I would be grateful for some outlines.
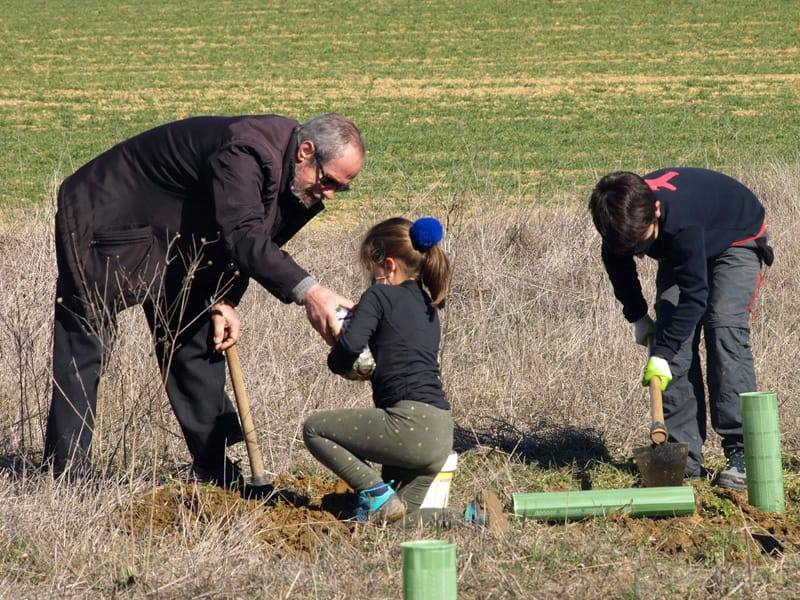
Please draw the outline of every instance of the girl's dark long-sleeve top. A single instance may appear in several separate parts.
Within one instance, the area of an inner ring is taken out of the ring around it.
[[[372,376],[373,398],[376,407],[385,408],[401,400],[411,400],[428,403],[446,410],[449,406],[442,388],[438,360],[440,325],[438,314],[428,295],[417,281],[410,280],[398,285],[373,285],[364,292],[348,328],[333,346],[328,357],[329,368],[336,374],[343,374],[349,371],[363,348],[368,345],[376,362],[376,369]]]
[[[756,196],[741,183],[721,173],[702,169],[681,167],[660,169],[643,177],[660,202],[659,235],[647,254],[673,268],[676,283],[680,290],[679,302],[669,326],[657,332],[652,353],[667,360],[672,359],[681,345],[694,331],[705,311],[709,290],[707,273],[708,261],[714,259],[731,246],[747,242],[765,233],[765,211]],[[616,297],[623,305],[623,314],[629,322],[635,322],[647,314],[648,306],[643,296],[633,256],[614,255],[603,247],[602,258]]]

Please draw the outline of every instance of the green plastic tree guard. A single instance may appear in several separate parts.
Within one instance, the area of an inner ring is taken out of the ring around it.
[[[457,600],[456,547],[454,542],[443,540],[419,540],[401,543],[403,562],[403,600]]]
[[[646,517],[661,516],[681,516],[692,515],[695,510],[694,489],[689,486],[666,486],[668,487],[636,488],[513,494],[514,515],[550,521],[559,521],[580,519],[592,516],[604,516],[616,510],[632,516]]]
[[[764,511],[781,513],[785,511],[784,496],[784,487],[781,457],[778,401],[776,392],[755,392],[740,394],[743,427],[744,449],[747,479],[748,501],[752,506]]]

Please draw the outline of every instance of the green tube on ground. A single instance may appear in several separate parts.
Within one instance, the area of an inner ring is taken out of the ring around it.
[[[668,487],[636,488],[513,494],[513,510],[515,515],[543,520],[554,521],[574,520],[594,516],[604,516],[616,510],[632,516],[644,517],[665,516],[684,516],[694,514],[695,508],[694,489],[690,486],[666,486]]]
[[[779,414],[777,392],[754,392],[740,394],[743,430],[744,450],[749,504],[763,511],[781,513],[785,511],[783,474],[781,458]]]
[[[443,540],[420,540],[401,543],[403,562],[403,600],[457,600],[456,546],[454,542]]]

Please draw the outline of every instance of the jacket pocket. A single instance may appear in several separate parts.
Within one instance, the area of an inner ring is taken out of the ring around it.
[[[152,228],[148,225],[137,225],[128,227],[95,232],[91,241],[90,245],[94,247],[103,246],[114,246],[143,243],[148,241],[152,241]]]
[[[94,232],[90,245],[90,277],[96,300],[103,302],[108,309],[119,310],[127,305],[140,303],[146,296],[155,282],[158,270],[158,262],[153,252],[153,232],[150,225],[137,225]]]

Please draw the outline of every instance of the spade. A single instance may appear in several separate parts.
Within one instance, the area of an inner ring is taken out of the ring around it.
[[[650,435],[651,445],[635,449],[633,452],[634,460],[641,474],[642,486],[647,487],[678,486],[682,483],[688,459],[688,444],[667,442],[669,436],[664,422],[662,392],[660,378],[653,375],[649,385],[651,405],[651,418]]]
[[[244,482],[244,487],[241,491],[244,498],[259,499],[266,503],[281,501],[297,506],[302,505],[306,499],[288,490],[278,490],[267,479],[253,421],[248,398],[245,388],[237,347],[233,344],[225,352],[244,438],[252,475],[251,480]]]

